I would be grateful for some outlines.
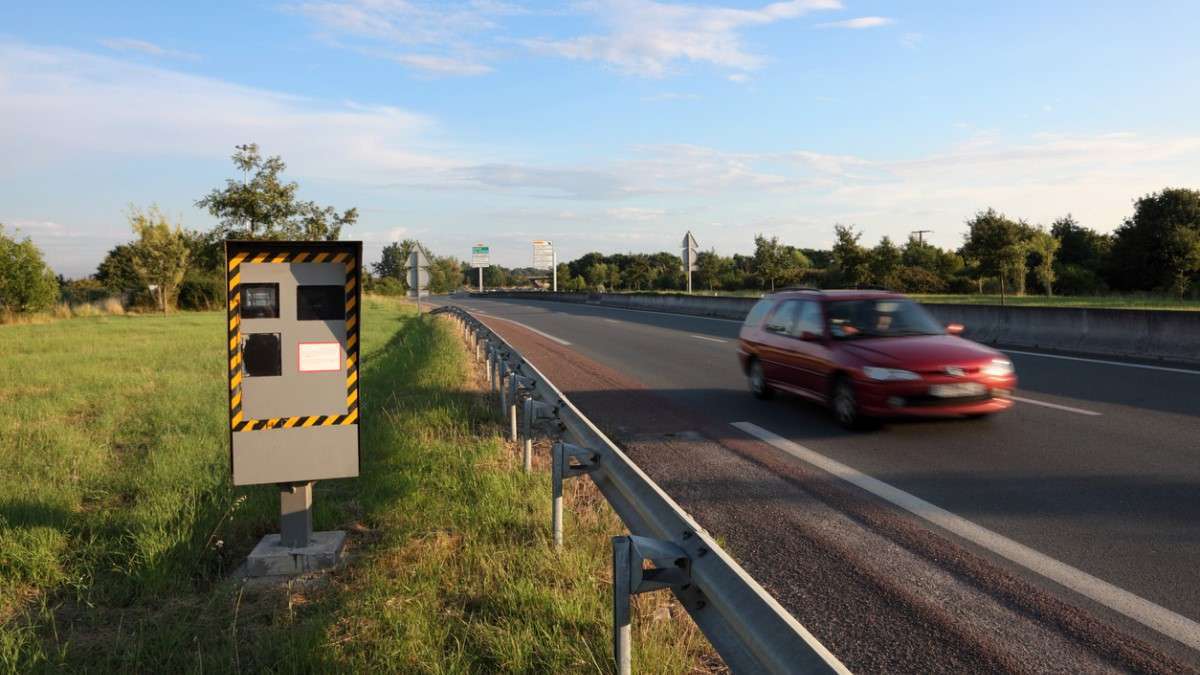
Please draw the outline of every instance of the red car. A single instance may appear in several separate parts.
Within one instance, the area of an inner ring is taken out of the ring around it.
[[[998,351],[959,337],[962,325],[940,326],[921,305],[899,294],[883,291],[824,291],[806,290],[778,292],[759,301],[749,313],[740,332],[738,356],[755,397],[767,398],[778,389],[829,405],[840,424],[849,428],[862,428],[883,417],[984,416],[1010,408],[1017,378],[1010,360]]]

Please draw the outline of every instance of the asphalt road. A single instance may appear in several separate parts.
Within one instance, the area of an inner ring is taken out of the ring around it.
[[[991,419],[891,423],[878,432],[851,433],[841,430],[821,408],[786,396],[764,402],[751,398],[735,357],[738,322],[543,301],[461,298],[454,304],[518,323],[586,358],[625,374],[681,408],[702,412],[712,423],[746,423],[904,491],[964,519],[1083,572],[1190,621],[1200,621],[1200,399],[1200,371],[1070,359],[1024,352],[1010,352],[1021,381],[1015,408]],[[1025,575],[1053,592],[1074,595],[1033,571]],[[744,430],[728,426],[729,437],[744,435]]]

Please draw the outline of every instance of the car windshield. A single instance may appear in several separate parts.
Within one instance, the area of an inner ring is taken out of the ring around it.
[[[837,301],[830,302],[828,308],[830,332],[834,339],[851,339],[867,337],[894,337],[944,334],[944,329],[921,307],[911,300],[887,298]]]

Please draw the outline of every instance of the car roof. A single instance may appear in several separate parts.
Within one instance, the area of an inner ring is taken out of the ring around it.
[[[871,289],[809,289],[785,289],[764,297],[776,299],[801,298],[837,300],[849,300],[895,298],[905,297],[901,294],[887,290]]]

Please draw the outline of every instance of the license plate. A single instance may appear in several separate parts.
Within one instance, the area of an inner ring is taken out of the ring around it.
[[[979,383],[955,383],[951,384],[945,384],[933,385],[930,387],[929,394],[934,397],[945,398],[971,397],[983,395],[986,391],[986,386]]]

